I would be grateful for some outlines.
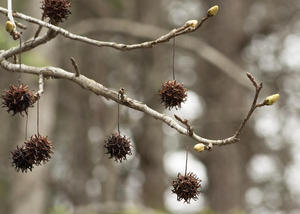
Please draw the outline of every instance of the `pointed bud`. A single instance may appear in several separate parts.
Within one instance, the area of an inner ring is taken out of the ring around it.
[[[186,26],[190,26],[194,28],[197,26],[198,22],[197,20],[188,20],[185,24]]]
[[[207,11],[207,15],[210,17],[211,16],[215,16],[217,13],[219,9],[219,7],[220,6],[216,5],[212,7]]]
[[[205,145],[201,143],[197,144],[196,144],[193,149],[198,152],[201,152],[205,150]]]
[[[14,30],[15,26],[14,25],[11,21],[7,21],[5,24],[6,31],[10,33]]]
[[[277,101],[280,97],[280,95],[279,94],[275,94],[270,96],[269,96],[265,98],[264,103],[267,105],[271,105],[275,103],[276,101],[277,103]]]

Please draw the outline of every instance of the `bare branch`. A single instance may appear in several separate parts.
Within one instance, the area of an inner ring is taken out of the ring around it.
[[[56,26],[20,13],[12,14],[16,17],[32,23],[37,24],[41,27],[46,27],[72,40],[76,40],[100,47],[110,47],[122,50],[130,50],[140,48],[150,48],[157,44],[168,41],[175,36],[195,31],[202,26],[202,24],[208,19],[205,15],[196,27],[189,26],[185,24],[183,26],[173,30],[158,39],[138,44],[127,45],[110,42],[103,42],[76,35]],[[183,41],[178,41],[177,45],[189,50],[193,51],[201,57],[218,68],[246,89],[251,89],[241,76],[241,73],[245,72],[243,69],[234,63],[228,58],[214,48],[197,38],[186,36]],[[87,28],[94,30],[98,30],[116,32],[120,32],[151,39],[158,35],[164,34],[166,30],[157,27],[125,20],[117,19],[89,19],[76,24],[77,25],[71,28],[83,30],[83,33],[87,33]],[[0,7],[0,13],[7,14],[7,9]],[[101,29],[94,28],[101,25]]]
[[[164,34],[167,30],[159,27],[143,23],[135,22],[136,21],[114,18],[93,18],[80,21],[70,27],[70,31],[75,31],[79,34],[86,35],[97,32],[119,33],[124,34],[138,38],[145,39],[152,39],[159,35]],[[208,62],[217,68],[230,78],[240,85],[248,90],[252,90],[252,87],[244,77],[244,73],[247,71],[238,65],[225,55],[204,41],[197,37],[189,35],[185,35],[176,41],[176,47],[184,49],[190,51],[194,53]],[[67,40],[67,42],[71,42],[71,40]],[[165,43],[170,45],[172,43]],[[94,27],[96,26],[102,26],[100,27]]]
[[[207,150],[212,148],[214,144],[220,146],[239,142],[238,138],[255,109],[265,105],[265,103],[257,104],[257,99],[261,89],[262,89],[262,84],[258,84],[251,74],[247,73],[247,76],[254,86],[256,91],[254,99],[250,109],[247,115],[234,135],[225,139],[215,140],[203,138],[196,134],[190,125],[188,120],[182,119],[176,115],[174,115],[176,119],[186,126],[186,128],[183,127],[170,117],[160,113],[150,108],[145,104],[136,100],[124,96],[124,90],[116,91],[108,89],[99,83],[80,74],[78,67],[74,59],[71,60],[77,74],[75,74],[56,67],[36,67],[24,65],[20,66],[9,62],[6,59],[19,53],[30,50],[53,39],[58,33],[69,39],[76,40],[100,47],[109,47],[121,50],[131,50],[139,48],[149,48],[161,43],[169,41],[170,39],[183,34],[194,31],[200,27],[208,18],[208,15],[202,19],[199,24],[195,26],[191,25],[187,22],[182,26],[173,30],[157,39],[150,41],[137,44],[128,45],[111,42],[106,42],[94,40],[89,38],[73,34],[63,29],[45,22],[25,15],[20,13],[15,13],[13,15],[26,21],[34,23],[49,29],[48,33],[46,35],[36,38],[31,39],[26,42],[20,47],[15,47],[8,50],[0,52],[0,64],[6,71],[27,73],[41,76],[40,77],[39,82],[39,91],[37,92],[37,96],[41,95],[44,90],[44,77],[58,78],[70,80],[78,84],[83,88],[96,94],[112,100],[120,104],[142,112],[156,119],[160,120],[181,134],[191,137],[196,141],[204,144],[207,146]],[[0,7],[0,12],[7,14],[7,9]],[[121,99],[119,99],[119,95],[121,95]]]
[[[74,34],[64,29],[35,18],[25,15],[21,13],[14,13],[13,16],[24,20],[47,28],[50,29],[55,32],[60,34],[65,37],[70,39],[79,41],[96,46],[101,47],[109,47],[125,51],[142,48],[151,48],[156,45],[161,43],[168,42],[171,38],[187,33],[192,32],[198,29],[208,18],[207,16],[203,18],[199,24],[195,27],[185,24],[182,26],[178,28],[171,30],[169,33],[165,34],[154,40],[141,43],[128,45],[129,44],[121,44],[113,42],[97,41],[99,40],[92,39]],[[0,13],[6,14],[8,13],[7,9],[0,7]]]
[[[37,30],[35,34],[34,33],[34,38],[37,38],[39,35],[43,27],[40,25],[39,25]],[[45,18],[44,15],[43,13],[41,20],[44,21]]]
[[[21,46],[17,46],[8,50],[3,53],[2,57],[6,58],[6,59],[21,52],[23,52],[22,53],[30,50],[42,44],[44,44],[51,40],[51,39],[55,38],[56,35],[57,34],[50,30],[46,34],[35,39],[34,38],[30,39],[29,40],[24,42]]]
[[[255,95],[250,109],[247,115],[242,122],[240,126],[233,137],[238,138],[240,135],[247,122],[250,118],[252,114],[258,106],[259,108],[265,104],[260,104],[260,106],[257,105],[257,100],[260,92],[263,86],[262,83],[258,84],[253,76],[248,72],[247,71],[247,76],[252,83],[255,89]]]
[[[16,26],[24,30],[28,29],[27,28],[27,26],[17,21],[15,21]]]
[[[108,89],[99,83],[82,75],[76,78],[76,74],[66,71],[60,68],[54,67],[36,67],[24,65],[22,63],[21,70],[17,64],[13,64],[3,58],[4,52],[0,53],[0,64],[6,71],[27,73],[37,75],[43,74],[44,77],[48,77],[62,79],[66,79],[74,82],[79,85],[83,88],[92,92],[96,94],[112,100],[120,104],[139,111],[143,112],[148,115],[163,122],[169,126],[174,129],[179,133],[190,137],[196,141],[208,145],[216,145],[220,146],[236,142],[237,140],[235,136],[230,137],[225,139],[217,140],[208,139],[201,137],[195,133],[191,136],[189,134],[186,129],[180,125],[174,120],[170,117],[166,115],[160,113],[149,107],[145,104],[139,101],[124,96],[124,100],[118,99],[119,93],[113,90]]]

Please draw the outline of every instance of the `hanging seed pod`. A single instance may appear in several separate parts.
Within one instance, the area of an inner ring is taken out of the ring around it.
[[[192,199],[197,200],[200,193],[200,191],[201,183],[200,185],[201,180],[194,174],[190,172],[185,175],[186,176],[181,175],[181,173],[178,173],[177,178],[172,182],[173,188],[172,192],[176,194],[177,196],[177,200],[180,201],[183,199],[185,203],[190,203],[191,198]]]
[[[9,90],[5,90],[1,96],[2,98],[2,107],[7,108],[8,112],[12,111],[14,115],[18,113],[19,113],[23,116],[24,111],[27,115],[28,113],[28,109],[29,107],[33,107],[33,105],[36,100],[33,91],[29,90],[27,85],[23,84],[19,84],[18,86],[10,85]]]
[[[52,23],[53,24],[62,22],[68,18],[68,17],[71,13],[70,8],[71,4],[70,0],[43,0],[41,9],[43,10],[43,17],[47,17],[50,19],[50,23]]]
[[[187,90],[181,83],[177,83],[176,80],[172,80],[174,81],[168,81],[164,83],[159,91],[159,93],[161,97],[161,102],[166,106],[164,107],[169,109],[169,110],[174,107],[177,109],[177,107],[180,108],[182,103],[186,101],[187,96],[186,92]]]
[[[12,156],[12,165],[19,173],[19,171],[23,172],[27,172],[28,170],[32,171],[34,162],[35,162],[35,158],[33,154],[27,150],[26,150],[25,146],[18,147],[17,145],[17,149],[16,147],[15,151],[11,152]]]
[[[48,136],[34,135],[30,137],[30,139],[25,142],[25,147],[28,152],[29,153],[33,154],[34,158],[34,164],[38,165],[44,164],[49,161],[51,157],[53,146],[51,142],[51,141],[48,140]]]
[[[114,158],[116,162],[122,162],[122,161],[127,159],[127,155],[132,155],[131,148],[132,146],[130,142],[130,139],[125,136],[126,135],[122,136],[118,133],[115,133],[111,135],[105,140],[104,148],[108,151],[105,153],[109,155],[109,158]]]

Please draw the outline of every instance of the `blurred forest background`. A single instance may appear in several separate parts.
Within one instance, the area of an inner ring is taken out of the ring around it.
[[[210,19],[196,32],[176,38],[176,60],[175,65],[177,80],[184,83],[188,90],[188,100],[177,114],[190,120],[197,133],[206,138],[224,138],[232,135],[249,109],[254,91],[244,72],[250,72],[265,85],[260,100],[273,93],[281,93],[280,101],[272,106],[259,109],[247,125],[239,144],[216,148],[211,152],[200,153],[190,152],[189,170],[197,174],[202,181],[202,192],[199,199],[188,204],[176,201],[176,195],[171,193],[171,180],[184,169],[184,145],[187,141],[192,146],[195,142],[157,121],[136,111],[121,106],[121,132],[129,135],[134,144],[134,155],[126,162],[118,164],[103,154],[103,140],[117,128],[117,105],[82,89],[73,83],[63,80],[48,80],[40,103],[41,115],[41,134],[49,136],[55,146],[55,153],[49,163],[26,174],[16,172],[11,166],[10,153],[16,146],[23,143],[24,135],[25,117],[11,117],[3,108],[0,112],[0,214],[103,214],[107,213],[124,214],[154,213],[233,214],[300,214],[300,208],[300,131],[300,74],[300,0],[209,0],[90,0],[86,1],[72,1],[72,15],[61,26],[75,33],[106,41],[112,41],[130,44],[153,39],[191,19],[199,19],[204,16],[208,8],[216,4],[220,6],[218,15]],[[69,59],[72,55],[79,63],[82,74],[94,79],[107,87],[117,90],[123,86],[129,96],[144,102],[153,108],[172,116],[174,112],[166,111],[160,103],[158,91],[162,83],[171,78],[171,42],[159,45],[152,49],[142,49],[124,52],[106,48],[98,48],[59,37],[29,53],[23,53],[23,63],[38,66],[51,65],[73,70]],[[233,77],[207,60],[215,52],[207,51],[209,46],[221,53],[241,68]],[[13,1],[14,9],[37,18],[41,17],[40,1],[27,0],[23,1]],[[17,45],[19,41],[12,41],[4,28],[6,17],[0,14],[0,48],[5,49]],[[4,90],[17,81],[17,74],[6,72],[0,67],[0,89]],[[36,132],[36,108],[29,110],[29,136]],[[34,89],[38,88],[36,76],[22,75],[23,81]],[[24,38],[32,37],[37,26],[22,22],[29,27],[24,33]],[[0,6],[6,7],[6,0],[1,0]],[[137,28],[139,22],[145,29]]]

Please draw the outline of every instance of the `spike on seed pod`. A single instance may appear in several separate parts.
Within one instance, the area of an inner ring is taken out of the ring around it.
[[[22,147],[17,146],[17,147],[12,153],[11,151],[12,157],[12,165],[19,173],[19,171],[24,172],[26,173],[28,170],[32,171],[34,162],[35,162],[34,156],[29,152],[26,150],[25,146],[20,146]]]
[[[200,194],[201,183],[200,185],[201,180],[194,174],[190,172],[185,175],[184,176],[179,173],[178,173],[177,177],[172,183],[173,188],[172,192],[176,194],[177,196],[177,200],[179,201],[184,200],[185,203],[190,203],[190,201],[191,199],[196,200],[198,199],[198,195]]]
[[[5,90],[1,96],[2,98],[2,107],[7,108],[8,112],[12,111],[14,115],[18,113],[22,114],[23,116],[23,112],[28,113],[28,108],[33,106],[36,100],[36,98],[34,95],[33,91],[32,91],[28,89],[28,85],[22,84],[20,84],[16,86],[15,85],[11,85],[9,86],[9,90]]]
[[[53,24],[62,22],[68,18],[68,17],[71,13],[70,8],[71,4],[70,0],[43,0],[41,8],[43,11],[43,16],[49,18],[51,23]]]
[[[177,107],[181,108],[181,103],[185,102],[187,97],[186,91],[188,90],[180,83],[177,83],[176,80],[172,80],[174,81],[168,81],[164,83],[159,91],[159,93],[161,97],[161,102],[166,106],[164,107],[169,109],[169,110],[174,107],[177,109]]]
[[[216,5],[212,7],[207,11],[207,14],[210,18],[210,16],[214,16],[218,13],[219,7],[220,6]]]
[[[280,97],[280,95],[278,94],[274,94],[265,98],[264,103],[267,105],[272,105],[277,102]]]
[[[49,141],[48,136],[34,135],[30,137],[30,139],[25,142],[25,146],[26,150],[34,156],[34,164],[38,165],[44,164],[49,161],[53,152],[52,149],[53,149],[53,145],[51,141]]]
[[[127,155],[132,155],[131,148],[132,146],[130,142],[130,139],[125,136],[126,135],[122,136],[118,133],[114,133],[108,137],[105,141],[104,148],[108,151],[105,153],[109,155],[109,158],[114,158],[116,162],[122,162],[122,161],[127,159]]]

